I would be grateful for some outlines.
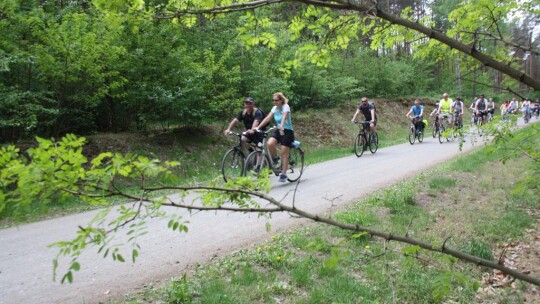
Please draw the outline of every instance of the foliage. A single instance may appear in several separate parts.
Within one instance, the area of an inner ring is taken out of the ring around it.
[[[80,133],[142,129],[157,125],[167,128],[179,125],[201,125],[208,121],[227,120],[237,109],[231,106],[246,96],[253,96],[263,108],[271,108],[270,95],[277,91],[285,92],[295,106],[302,108],[317,108],[339,104],[361,95],[373,97],[394,97],[408,95],[440,95],[441,90],[468,96],[478,89],[470,82],[472,72],[480,69],[478,63],[442,44],[401,26],[348,11],[294,3],[284,3],[228,14],[174,15],[188,7],[186,3],[179,1],[114,1],[72,2],[4,1],[0,9],[0,85],[15,94],[26,94],[50,112],[44,124],[36,127],[32,120],[15,131],[4,129],[14,140],[22,135],[58,136],[71,132]],[[511,16],[521,13],[535,12],[538,7],[528,0],[518,7],[513,0],[497,5],[492,0],[484,0],[456,5],[455,1],[397,3],[388,9],[401,18],[437,28],[467,44],[474,40],[471,31],[483,33],[476,38],[477,48],[501,61],[520,61],[520,56],[528,60],[520,48],[509,49],[507,42],[511,41],[513,31],[519,33],[511,45],[528,43],[520,37],[530,33],[533,23],[517,23]],[[500,87],[516,87],[519,83],[506,77],[499,82],[490,71],[483,68],[478,74],[485,75],[472,80],[488,84],[495,79]],[[193,10],[211,7],[215,2],[193,1],[188,5]],[[455,80],[458,72],[463,81],[457,87]],[[426,16],[424,7],[432,9],[434,15]],[[531,47],[538,45],[533,36]],[[17,97],[23,103],[28,97]],[[487,93],[488,85],[480,88]],[[169,18],[171,22],[156,19]]]

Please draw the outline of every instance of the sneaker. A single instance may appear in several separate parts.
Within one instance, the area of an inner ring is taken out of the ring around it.
[[[279,182],[283,183],[287,181],[287,175],[283,174],[280,174],[279,178]]]

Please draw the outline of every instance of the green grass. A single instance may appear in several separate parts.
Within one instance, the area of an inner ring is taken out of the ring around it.
[[[310,225],[285,234],[276,235],[272,240],[238,252],[217,262],[202,266],[181,286],[167,285],[153,294],[152,303],[168,297],[172,289],[180,288],[182,297],[188,285],[193,303],[231,303],[271,303],[283,301],[289,303],[433,303],[448,302],[467,303],[479,301],[477,291],[484,270],[472,264],[459,262],[449,256],[420,250],[413,254],[403,254],[405,249],[412,247],[322,225]],[[387,189],[379,191],[365,199],[352,204],[333,215],[335,220],[371,227],[394,234],[408,236],[440,245],[449,236],[453,236],[446,245],[492,261],[496,255],[494,251],[497,243],[506,243],[520,238],[535,220],[522,208],[540,208],[540,204],[525,203],[535,194],[528,191],[512,192],[514,185],[507,182],[510,178],[518,182],[520,172],[530,164],[526,159],[511,160],[505,165],[482,156],[479,151],[468,155]],[[480,298],[490,302],[509,303],[522,298],[526,288],[501,291],[497,295],[481,294]],[[483,176],[483,183],[489,182],[493,190],[479,193],[474,183],[478,175]],[[461,165],[469,166],[469,161],[475,164],[474,172],[454,170]],[[138,304],[137,296],[133,295],[130,300]]]

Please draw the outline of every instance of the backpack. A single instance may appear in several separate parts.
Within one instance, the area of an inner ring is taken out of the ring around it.
[[[258,108],[255,107],[253,112],[254,116],[259,110],[262,113],[263,119],[266,117],[266,114],[262,109]],[[247,113],[247,111],[245,108],[242,112],[242,118],[244,118]]]

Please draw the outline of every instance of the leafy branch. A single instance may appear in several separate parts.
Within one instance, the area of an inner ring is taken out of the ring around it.
[[[180,17],[186,15],[193,15],[223,13],[228,13],[232,10],[245,10],[258,8],[262,6],[271,5],[288,2],[296,2],[317,7],[323,7],[335,10],[348,10],[377,17],[387,21],[391,23],[403,26],[409,29],[423,34],[465,54],[474,58],[479,61],[484,65],[495,69],[537,90],[540,90],[540,80],[534,78],[488,55],[481,52],[472,45],[465,44],[460,41],[420,23],[400,17],[384,10],[376,5],[376,0],[369,4],[361,1],[339,0],[331,1],[305,0],[260,0],[251,2],[235,3],[229,5],[206,8],[190,9],[179,10],[175,13],[164,15],[155,15],[154,18],[159,19],[171,19]]]

